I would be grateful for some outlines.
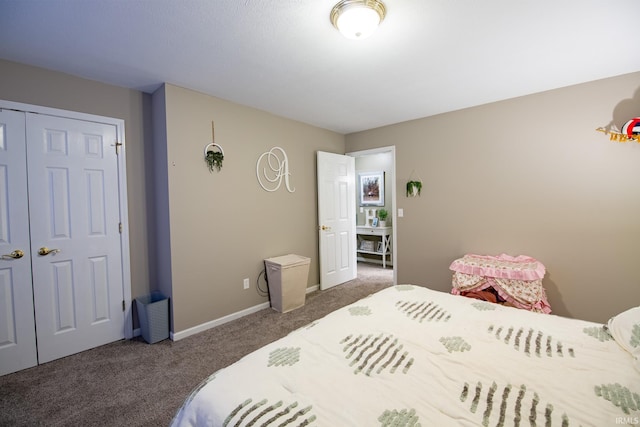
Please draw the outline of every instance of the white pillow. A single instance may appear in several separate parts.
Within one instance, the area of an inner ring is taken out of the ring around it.
[[[611,318],[608,322],[607,327],[610,333],[619,345],[634,356],[637,362],[640,361],[640,306],[625,311]]]

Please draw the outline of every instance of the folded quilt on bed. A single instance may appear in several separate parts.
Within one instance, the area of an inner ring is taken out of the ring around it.
[[[412,285],[399,285],[379,292],[334,312],[246,356],[236,363],[213,374],[189,396],[173,420],[173,426],[387,426],[467,426],[492,425],[608,426],[640,416],[640,374],[633,367],[633,357],[613,340],[604,325],[531,312],[439,292]]]

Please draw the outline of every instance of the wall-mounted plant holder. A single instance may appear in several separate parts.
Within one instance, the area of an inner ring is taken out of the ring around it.
[[[204,152],[205,160],[211,173],[214,169],[220,171],[221,170],[224,158],[224,152],[221,146],[215,143],[209,143],[205,148]]]
[[[406,184],[406,197],[413,197],[420,196],[422,188],[422,183],[421,179],[417,178],[413,178],[414,170],[410,175],[409,180]]]
[[[218,171],[221,170],[224,158],[224,151],[220,145],[214,142],[211,142],[205,146],[204,153],[205,160],[210,172],[213,172],[214,169]],[[215,141],[214,123],[212,120],[212,141]]]

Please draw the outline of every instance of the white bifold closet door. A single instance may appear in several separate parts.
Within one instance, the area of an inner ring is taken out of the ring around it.
[[[46,115],[4,110],[0,113],[0,256],[0,375],[26,368],[124,338],[124,301],[118,183],[118,164],[116,150],[116,127],[112,125]]]

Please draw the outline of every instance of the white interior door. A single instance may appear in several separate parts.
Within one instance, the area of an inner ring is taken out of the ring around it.
[[[24,113],[0,109],[0,289],[0,376],[9,373],[37,365],[37,359],[32,286],[31,279],[31,258],[29,236],[29,216],[27,190],[27,181]]]
[[[357,278],[356,247],[355,172],[355,158],[348,156],[323,152],[317,152],[318,215],[319,221],[320,289],[324,290],[353,279]]]
[[[38,361],[42,363],[124,338],[124,298],[119,224],[118,161],[114,144],[117,140],[114,125],[28,113],[26,118],[29,196],[29,207],[31,214],[31,245],[33,286],[37,337]]]

